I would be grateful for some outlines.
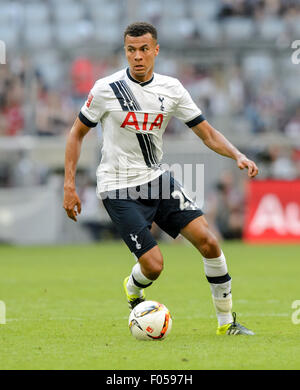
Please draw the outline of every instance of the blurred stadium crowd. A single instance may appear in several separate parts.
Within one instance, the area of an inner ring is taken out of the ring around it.
[[[209,121],[234,140],[239,136],[241,148],[257,161],[260,166],[260,178],[278,178],[292,180],[300,177],[300,66],[291,62],[291,43],[300,37],[300,0],[144,0],[72,0],[18,1],[0,0],[0,39],[5,42],[7,51],[7,64],[0,65],[0,137],[33,136],[64,137],[69,130],[94,81],[126,65],[122,45],[124,26],[135,20],[145,20],[157,25],[161,50],[156,71],[179,78],[189,91]],[[233,176],[226,172],[218,180],[209,197],[208,203],[213,221],[223,228],[222,235],[229,238],[240,236],[243,222],[243,183],[236,183]],[[17,170],[26,168],[32,173],[35,165],[27,159],[25,153],[19,153],[18,162],[12,169],[0,164],[0,187],[21,185],[23,175]],[[286,142],[282,145],[271,141],[252,148],[242,139],[251,136],[258,140],[266,135],[285,137]],[[172,119],[165,134],[170,137],[182,137],[182,124]],[[46,181],[47,167],[38,168],[29,183],[40,184]]]
[[[8,64],[0,67],[0,135],[19,135],[25,132],[40,135],[60,135],[66,132],[95,80],[125,65],[122,53],[122,32],[131,11],[130,5],[136,4],[136,18],[152,21],[158,28],[162,48],[176,42],[177,55],[161,59],[157,69],[178,77],[191,92],[194,98],[207,116],[229,115],[235,119],[240,119],[250,132],[281,131],[289,137],[299,137],[299,89],[294,81],[299,72],[296,66],[292,66],[290,56],[286,52],[282,55],[273,49],[290,47],[292,41],[300,37],[300,5],[298,0],[226,0],[144,1],[96,0],[78,1],[74,0],[20,1],[0,1],[0,38],[6,43],[8,54]],[[228,48],[238,46],[230,63],[221,64],[216,59],[205,65],[201,58],[194,62],[183,61],[185,46],[199,50],[199,58],[203,55],[200,48],[211,44],[218,50],[222,46]],[[26,128],[26,110],[28,98],[35,107],[34,124]],[[269,44],[264,51],[244,51],[250,41],[255,42],[258,49],[260,44]],[[78,55],[85,47],[91,47],[93,55]],[[103,44],[110,46],[110,52],[101,49]],[[171,133],[176,131],[171,125],[167,131]],[[93,44],[99,47],[96,53]],[[31,85],[26,89],[26,82]]]

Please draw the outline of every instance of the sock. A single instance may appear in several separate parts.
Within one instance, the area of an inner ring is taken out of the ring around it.
[[[132,269],[132,271],[127,284],[127,289],[129,294],[132,295],[136,295],[141,296],[141,290],[151,285],[153,281],[144,276],[144,275],[141,270],[140,263],[137,262]]]
[[[203,258],[205,275],[210,285],[212,296],[213,301],[216,311],[219,326],[221,326],[232,322],[233,320],[231,312],[232,308],[231,282],[231,278],[228,273],[226,261],[225,256],[221,250],[221,255],[216,258],[206,259],[208,258]]]

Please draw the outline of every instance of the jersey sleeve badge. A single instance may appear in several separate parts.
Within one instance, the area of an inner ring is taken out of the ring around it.
[[[93,93],[89,93],[88,98],[86,104],[87,107],[89,108],[92,101],[94,97],[92,94]]]

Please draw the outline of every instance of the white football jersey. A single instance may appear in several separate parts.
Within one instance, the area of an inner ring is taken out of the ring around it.
[[[160,167],[163,153],[162,148],[162,136],[171,117],[175,116],[191,127],[196,125],[205,119],[187,91],[179,81],[175,78],[154,73],[151,79],[145,82],[140,82],[134,79],[128,68],[117,72],[110,76],[97,80],[79,114],[79,118],[86,126],[95,127],[99,121],[102,127],[103,135],[102,157],[97,172],[97,193],[99,197],[101,192],[141,185],[153,180],[164,172]]]

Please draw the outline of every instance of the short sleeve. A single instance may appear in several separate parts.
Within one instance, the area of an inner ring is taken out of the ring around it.
[[[91,90],[83,106],[82,106],[78,116],[82,123],[89,127],[95,127],[98,123],[105,112],[105,100],[101,93],[101,88],[96,82],[94,86]]]
[[[179,83],[180,95],[174,114],[175,117],[181,120],[189,127],[195,126],[205,120],[204,116],[203,116],[201,111],[195,103],[191,97],[188,91],[183,87],[181,83]]]

